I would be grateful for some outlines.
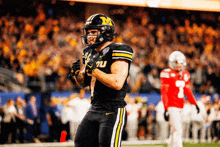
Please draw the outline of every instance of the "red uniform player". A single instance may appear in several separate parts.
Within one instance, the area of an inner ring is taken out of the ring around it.
[[[199,113],[199,109],[198,107],[190,86],[190,74],[188,71],[184,70],[186,65],[186,59],[183,53],[179,51],[175,51],[170,54],[169,59],[169,64],[170,68],[162,70],[160,74],[161,82],[161,98],[163,102],[165,110],[164,116],[166,121],[170,120],[171,130],[170,142],[168,144],[169,147],[182,147],[182,131],[181,112],[184,105],[184,96],[186,95],[188,100],[191,104],[196,105],[197,110]]]

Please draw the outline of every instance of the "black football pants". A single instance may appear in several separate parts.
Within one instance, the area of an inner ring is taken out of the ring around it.
[[[87,112],[87,113],[83,119],[77,130],[75,140],[75,147],[120,147],[121,145],[122,131],[126,125],[127,119],[127,113],[125,109],[126,108],[118,108],[117,112],[101,111],[95,111],[91,110]]]

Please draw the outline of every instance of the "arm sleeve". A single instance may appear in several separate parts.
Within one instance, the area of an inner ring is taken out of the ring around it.
[[[190,87],[190,75],[188,72],[187,74],[183,75],[188,77],[185,77],[188,79],[186,83],[186,85],[184,91],[187,97],[187,98],[191,104],[196,105],[197,105],[196,99],[195,98]]]
[[[166,110],[168,109],[168,96],[169,82],[169,73],[162,71],[160,75],[161,81],[161,99],[163,103],[165,111]]]
[[[188,86],[190,85],[186,85],[185,90],[184,90],[187,97],[187,98],[191,104],[196,105],[197,105],[195,98],[190,87]]]
[[[83,49],[82,58],[82,62],[85,66],[85,61],[86,59],[84,50]]]
[[[112,50],[112,57],[113,61],[116,60],[123,59],[121,60],[126,60],[130,62],[132,62],[133,56],[133,49],[129,46],[125,44],[119,44],[115,47],[116,48]]]

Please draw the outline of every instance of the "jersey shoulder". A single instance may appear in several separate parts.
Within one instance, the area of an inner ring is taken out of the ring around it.
[[[186,83],[187,82],[190,80],[190,73],[186,70],[184,70],[182,71],[183,79]]]
[[[131,62],[133,58],[133,50],[129,45],[122,43],[112,43],[109,47],[111,48],[112,52],[112,59],[115,60],[120,59],[127,60]]]
[[[86,46],[83,50],[82,54],[82,58],[83,62],[82,60],[83,64],[85,64],[85,60],[86,61],[88,56],[92,51],[92,49],[90,47]]]
[[[86,46],[83,50],[82,56],[83,55],[84,57],[85,53],[90,52],[91,52],[92,49],[90,47]]]
[[[183,74],[185,74],[190,75],[190,74],[187,70],[183,70],[182,73]]]
[[[170,74],[173,73],[173,70],[169,68],[165,68],[167,69],[163,69],[160,74],[160,78],[170,78]]]

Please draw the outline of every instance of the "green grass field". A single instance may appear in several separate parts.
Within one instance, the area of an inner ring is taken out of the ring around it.
[[[75,147],[70,145],[71,144],[66,145],[65,143],[43,143],[41,144],[12,144],[0,145],[0,146],[5,147],[26,147],[24,146],[33,147]],[[201,143],[195,144],[185,143],[184,142],[183,147],[220,147],[220,143],[211,143],[199,144]],[[167,147],[167,144],[126,144],[124,145],[123,143],[122,147]]]
[[[184,142],[183,147],[220,147],[220,143],[211,143],[199,144],[201,143],[195,144],[185,143]],[[131,145],[133,144],[129,145],[122,145],[122,147],[167,147],[167,144],[144,144],[142,145],[140,144],[136,145],[138,144],[134,145],[136,144]]]

